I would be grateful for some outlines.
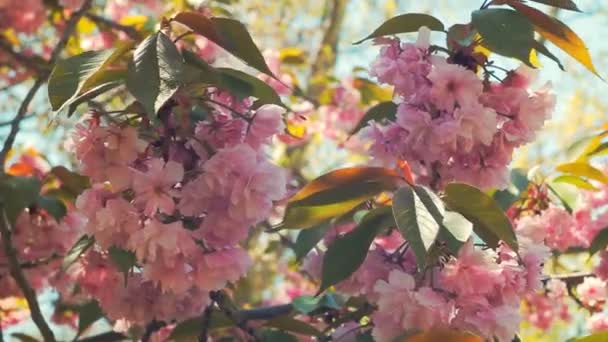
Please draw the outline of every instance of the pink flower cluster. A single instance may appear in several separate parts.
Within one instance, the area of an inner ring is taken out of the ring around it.
[[[14,1],[0,0],[0,30],[7,29],[13,29],[17,32],[28,34],[31,34],[37,31],[39,27],[43,24],[46,18],[46,10],[42,0],[32,0]]]
[[[417,43],[403,43],[397,39],[383,39],[379,41],[383,45],[379,57],[372,63],[371,72],[380,82],[394,86],[395,101],[399,104],[395,121],[371,123],[362,134],[374,141],[370,151],[376,159],[385,164],[394,165],[397,160],[405,160],[411,165],[418,177],[417,181],[438,188],[450,181],[463,181],[483,188],[504,187],[508,181],[508,168],[515,148],[533,140],[535,134],[551,115],[555,104],[555,97],[549,93],[549,84],[536,91],[527,90],[534,79],[531,71],[523,67],[509,73],[502,83],[491,82],[488,78],[480,79],[475,71],[467,66],[455,63],[450,59],[432,53],[428,39],[429,30],[422,28]]]
[[[352,295],[363,295],[378,307],[372,316],[374,339],[379,342],[390,341],[407,331],[444,327],[473,332],[485,338],[510,342],[518,330],[521,318],[520,303],[523,298],[541,287],[541,266],[550,251],[541,241],[523,235],[519,238],[521,246],[519,256],[503,244],[497,251],[477,249],[471,240],[462,247],[458,254],[441,260],[423,273],[417,270],[414,254],[397,232],[376,239],[363,264],[354,274],[336,285],[338,291]],[[304,261],[303,269],[315,278],[320,275],[323,251],[318,249],[311,252]],[[329,244],[337,236],[333,230],[326,235],[324,243]]]
[[[529,293],[525,298],[524,318],[533,325],[538,328],[544,330],[549,330],[557,320],[568,322],[571,318],[568,304],[566,300],[568,293],[566,285],[563,281],[555,279],[550,279],[546,285],[546,292]]]
[[[99,119],[94,118],[77,127],[70,146],[80,164],[81,171],[90,178],[93,185],[78,197],[75,205],[87,221],[83,232],[95,238],[96,247],[85,255],[72,273],[84,292],[98,300],[109,317],[141,324],[153,319],[166,320],[185,318],[201,312],[208,300],[210,291],[220,289],[244,275],[252,262],[239,243],[248,236],[249,228],[265,219],[271,211],[274,203],[286,196],[286,173],[268,161],[262,151],[273,135],[281,131],[283,108],[268,104],[255,110],[249,109],[248,102],[239,101],[226,93],[209,93],[213,110],[205,120],[188,129],[178,119],[177,110],[160,114],[162,124],[151,129],[142,125],[139,130],[127,124],[101,124]],[[126,275],[120,273],[112,258],[112,251],[118,249],[132,252],[136,260],[136,266]],[[190,109],[178,104],[180,111]]]
[[[39,209],[34,212],[28,209],[20,214],[12,227],[12,236],[13,244],[18,254],[18,259],[22,265],[29,265],[22,268],[33,290],[40,291],[49,286],[59,285],[60,281],[61,257],[67,253],[73,245],[82,229],[82,220],[76,213],[70,213],[59,222],[43,210]],[[4,249],[0,249],[0,298],[15,296],[21,296],[21,291],[9,273],[8,262]]]

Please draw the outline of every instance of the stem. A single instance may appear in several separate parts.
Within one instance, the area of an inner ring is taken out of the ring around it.
[[[4,204],[0,202],[0,213],[2,217],[0,221],[0,233],[2,236],[2,240],[5,254],[8,260],[10,273],[22,291],[30,309],[32,319],[38,328],[45,341],[50,342],[54,342],[55,340],[54,334],[46,322],[43,316],[38,303],[35,292],[29,284],[19,263],[17,251],[12,243],[12,229],[4,208]]]
[[[0,175],[4,174],[4,166],[8,152],[10,151],[12,147],[19,129],[20,123],[26,115],[27,111],[29,105],[40,88],[46,81],[50,74],[48,70],[40,75],[26,95],[19,108],[17,114],[11,122],[11,128],[1,151],[0,152]],[[80,19],[91,7],[92,0],[85,0],[81,7],[70,17],[59,41],[52,52],[48,65],[53,66],[59,57],[62,51],[68,43],[69,38],[75,29],[76,25]]]
[[[207,342],[208,340],[208,334],[209,326],[211,319],[211,317],[215,303],[214,301],[210,301],[212,302],[205,308],[202,319],[202,326],[201,333],[198,340],[200,342]]]
[[[188,31],[184,33],[183,33],[175,38],[173,41],[175,43],[176,43],[183,38],[194,33],[194,31]]]

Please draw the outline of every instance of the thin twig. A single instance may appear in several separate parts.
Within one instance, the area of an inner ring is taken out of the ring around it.
[[[33,71],[39,75],[43,75],[48,71],[42,63],[45,63],[44,59],[40,57],[28,56],[22,53],[15,51],[12,46],[4,37],[0,36],[0,50],[6,53],[16,62]],[[40,59],[37,64],[36,59]]]
[[[14,120],[9,120],[11,121],[0,122],[0,127],[12,125],[12,124]],[[27,115],[22,118],[22,121],[26,119],[31,118],[35,116],[34,114],[29,114],[31,115]]]
[[[216,302],[212,301],[211,302],[205,309],[203,313],[202,320],[201,335],[200,333],[198,341],[201,342],[207,342],[208,340],[208,334],[211,317],[215,303]]]
[[[20,288],[28,304],[31,314],[32,319],[38,328],[45,341],[50,342],[54,342],[55,340],[54,334],[46,322],[43,316],[37,300],[36,294],[28,282],[19,264],[17,251],[12,243],[12,229],[4,208],[4,204],[0,202],[0,214],[2,217],[0,221],[0,233],[2,236],[2,240],[5,254],[9,262],[9,267],[10,273]]]
[[[49,76],[49,72],[47,71],[40,75],[26,95],[19,108],[17,114],[11,122],[11,128],[1,151],[0,152],[0,175],[4,173],[4,166],[8,153],[11,149],[19,129],[20,124],[27,112],[29,105],[38,91],[46,81]],[[80,19],[91,7],[92,0],[86,0],[82,5],[80,9],[73,13],[73,14],[68,21],[61,37],[59,41],[52,52],[48,65],[53,66],[59,57],[62,51],[68,43],[69,38],[75,29],[76,25]]]
[[[139,40],[141,37],[140,33],[135,29],[133,27],[120,24],[110,19],[91,13],[87,13],[85,16],[89,19],[94,22],[98,25],[104,25],[116,30],[122,31],[133,40]]]

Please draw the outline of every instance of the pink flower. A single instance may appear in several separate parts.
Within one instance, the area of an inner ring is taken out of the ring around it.
[[[443,62],[434,64],[434,68],[428,76],[429,80],[433,83],[430,94],[435,105],[440,109],[449,111],[453,110],[455,105],[466,106],[472,106],[477,103],[483,89],[482,83],[475,73],[460,65],[445,63]]]
[[[608,330],[608,317],[606,313],[600,312],[602,313],[596,313],[592,315],[588,318],[587,323],[587,328],[591,333],[595,333]]]
[[[144,208],[144,213],[148,215],[153,215],[158,210],[171,215],[175,207],[173,199],[178,194],[172,189],[174,185],[182,180],[184,171],[182,165],[172,161],[165,163],[160,159],[153,159],[148,162],[148,171],[138,173],[133,182],[133,189],[135,193],[135,204]]]
[[[97,243],[105,249],[113,246],[124,247],[132,234],[140,228],[139,223],[139,215],[133,206],[125,200],[121,198],[107,200],[105,207],[97,211],[93,221],[89,222],[86,227],[88,232],[95,237]]]
[[[227,282],[234,282],[244,275],[252,264],[251,260],[245,251],[239,247],[235,247],[204,254],[199,259],[194,265],[195,269],[193,270],[194,282],[199,288],[206,290],[215,290],[223,288]]]
[[[71,10],[75,10],[81,7],[83,2],[83,0],[59,0],[59,4],[63,7]]]
[[[461,247],[456,258],[452,258],[445,266],[440,275],[440,281],[442,286],[447,290],[462,296],[473,295],[483,296],[491,292],[497,287],[502,285],[503,279],[498,265],[494,260],[495,256],[488,251],[477,250],[470,239],[465,245]]]
[[[494,136],[497,130],[497,115],[492,109],[485,107],[475,102],[473,105],[461,106],[454,111],[454,118],[459,122],[459,126],[458,134],[462,142],[458,145],[463,148],[463,151],[468,152],[472,149],[474,144],[479,143],[488,146],[493,142]]]
[[[164,261],[168,262],[174,257],[181,253],[188,254],[197,248],[193,241],[189,232],[183,228],[181,222],[176,222],[164,224],[152,218],[146,222],[143,228],[132,234],[128,241],[128,245],[136,254],[138,260],[149,262],[155,262],[161,253]]]
[[[18,32],[29,34],[36,32],[46,19],[46,11],[42,0],[23,0],[21,1],[10,1],[10,4],[0,6],[0,28],[2,29],[11,28]]]
[[[576,288],[576,292],[579,298],[586,306],[592,307],[598,307],[604,304],[608,295],[608,289],[605,282],[595,277],[584,277],[583,283],[579,284]]]
[[[282,116],[285,111],[284,109],[276,105],[264,105],[256,111],[251,124],[247,133],[246,142],[254,148],[257,148],[261,145],[270,142],[270,138],[274,135],[283,131],[285,127]]]

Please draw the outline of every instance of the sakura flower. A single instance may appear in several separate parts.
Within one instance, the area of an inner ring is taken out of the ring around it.
[[[430,94],[436,106],[440,109],[449,111],[453,110],[455,105],[466,106],[476,105],[477,101],[482,92],[483,88],[481,81],[474,72],[458,65],[441,62],[435,64],[433,69],[428,76],[429,80],[433,83]]]
[[[576,287],[576,292],[582,303],[590,307],[596,307],[601,305],[606,302],[606,299],[608,295],[608,289],[605,282],[595,277],[585,277],[582,283]]]
[[[174,185],[182,180],[183,176],[183,166],[171,160],[165,164],[161,159],[151,159],[148,164],[148,170],[145,172],[139,172],[135,178],[133,184],[133,189],[135,193],[135,204],[144,208],[144,213],[148,215],[153,215],[158,210],[170,214],[174,211],[175,205],[173,198],[178,194],[172,190]]]

